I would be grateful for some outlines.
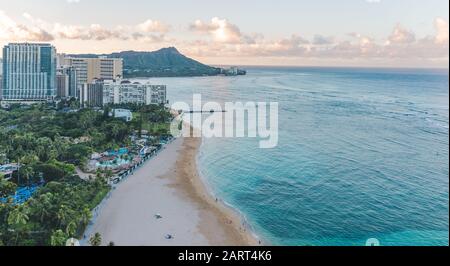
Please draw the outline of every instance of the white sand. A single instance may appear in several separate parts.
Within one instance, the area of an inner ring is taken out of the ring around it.
[[[96,219],[86,232],[86,239],[98,231],[102,237],[102,244],[107,245],[111,240],[117,245],[133,246],[168,245],[241,245],[249,243],[246,235],[234,227],[240,221],[231,222],[234,218],[221,211],[219,207],[213,205],[202,192],[200,196],[197,190],[191,182],[199,180],[196,171],[194,156],[199,146],[199,140],[177,139],[125,180],[121,182],[102,206]],[[170,233],[174,238],[169,240],[164,237]],[[163,219],[156,219],[154,214],[161,214]]]
[[[176,163],[177,155],[183,141],[182,139],[177,139],[158,155],[149,161],[119,185],[114,191],[101,210],[92,228],[92,233],[99,232],[102,237],[102,242],[106,244],[112,241],[117,245],[209,245],[208,240],[198,231],[197,226],[200,221],[199,212],[194,204],[178,194],[175,188],[170,188],[171,180],[162,177]],[[167,233],[173,235],[174,239],[168,240],[164,238]],[[158,213],[164,217],[158,220],[153,216]]]

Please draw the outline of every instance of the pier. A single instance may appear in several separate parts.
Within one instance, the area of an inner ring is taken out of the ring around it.
[[[195,110],[191,110],[189,111],[183,111],[186,113],[212,113],[219,112],[224,113],[228,111],[225,110],[211,110],[207,111],[203,110],[193,111]]]

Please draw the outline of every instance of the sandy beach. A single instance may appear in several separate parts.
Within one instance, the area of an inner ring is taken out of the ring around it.
[[[201,143],[201,138],[179,138],[170,144],[154,158],[149,161],[115,188],[108,199],[103,203],[94,222],[85,233],[88,239],[92,233],[100,232],[102,239],[102,244],[106,245],[112,241],[115,245],[136,246],[142,245],[147,246],[156,245],[169,246],[186,245],[190,246],[203,245],[257,245],[258,241],[242,226],[239,216],[233,211],[211,196],[200,179],[196,166],[196,155]],[[173,239],[165,239],[167,234],[173,235]],[[156,219],[154,214],[160,214],[162,218]]]

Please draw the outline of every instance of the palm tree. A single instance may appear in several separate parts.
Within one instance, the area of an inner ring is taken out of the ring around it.
[[[66,227],[66,234],[69,236],[74,236],[76,232],[78,227],[78,223],[74,220],[73,220],[69,222]]]
[[[63,204],[63,205],[60,206],[60,208],[57,213],[57,217],[59,221],[60,226],[67,225],[68,225],[70,218],[72,213],[70,208]]]
[[[111,130],[111,134],[114,140],[119,140],[120,134],[121,133],[120,130],[120,126],[116,123],[112,125]]]
[[[32,203],[38,205],[33,209],[35,210],[35,214],[38,218],[41,224],[45,221],[47,217],[51,214],[52,202],[51,200],[53,196],[51,193],[45,193],[47,194],[40,195],[38,199],[32,199]]]
[[[61,157],[64,153],[66,151],[69,149],[69,144],[63,138],[58,135],[58,137],[56,137],[54,142],[54,146],[58,155]]]
[[[19,232],[22,227],[26,225],[29,219],[28,212],[29,214],[29,209],[23,205],[18,207],[16,206],[9,214],[7,220],[8,225],[9,225],[15,228],[14,231],[16,232],[16,236],[15,243],[17,245],[18,238],[19,236]]]
[[[112,177],[113,177],[113,173],[111,169],[107,169],[105,172],[105,176],[106,182],[109,182]]]
[[[23,176],[25,177],[27,185],[29,186],[30,176],[31,175],[33,170],[30,166],[26,165],[24,166],[22,166],[21,171]]]
[[[88,222],[89,223],[92,218],[92,213],[88,207],[86,207],[82,210],[81,214],[80,219],[83,226],[87,226]]]
[[[66,239],[67,241],[67,237],[65,234],[62,230],[58,230],[54,231],[50,238],[50,242],[51,246],[64,246],[65,244]]]
[[[99,246],[101,245],[102,239],[101,234],[97,232],[98,233],[96,233],[92,236],[91,237],[89,241],[92,246]]]
[[[28,185],[29,185],[29,179],[33,172],[33,168],[30,166],[32,165],[38,161],[39,159],[36,155],[32,154],[28,154],[19,159],[19,172],[20,176],[24,176],[26,180]],[[20,180],[18,180],[18,184],[20,187]]]
[[[53,158],[56,152],[54,152],[52,140],[47,137],[43,137],[36,140],[35,139],[36,144],[36,148],[35,151],[40,160],[41,161],[45,162]]]
[[[17,189],[17,185],[15,183],[8,181],[5,180],[3,174],[0,174],[0,198],[6,198],[13,194],[16,190]]]
[[[99,169],[97,169],[95,181],[94,181],[97,188],[98,189],[100,189],[105,183],[106,185],[107,180],[106,175],[106,170]],[[106,167],[104,168],[106,169]]]
[[[27,207],[21,206],[17,207],[17,206],[9,213],[7,221],[9,225],[15,226],[19,226],[26,225],[29,219],[28,213],[29,211]]]

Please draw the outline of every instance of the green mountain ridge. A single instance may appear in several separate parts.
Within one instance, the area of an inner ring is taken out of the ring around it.
[[[174,47],[170,47],[168,48],[163,48],[159,50],[151,52],[133,51],[125,51],[108,54],[103,54],[99,55],[93,54],[84,54],[70,55],[74,57],[92,57],[105,56],[109,58],[122,58],[124,61],[124,78],[139,77],[178,77],[201,76],[211,76],[223,74],[224,70],[220,68],[209,66],[187,57],[182,54]]]

